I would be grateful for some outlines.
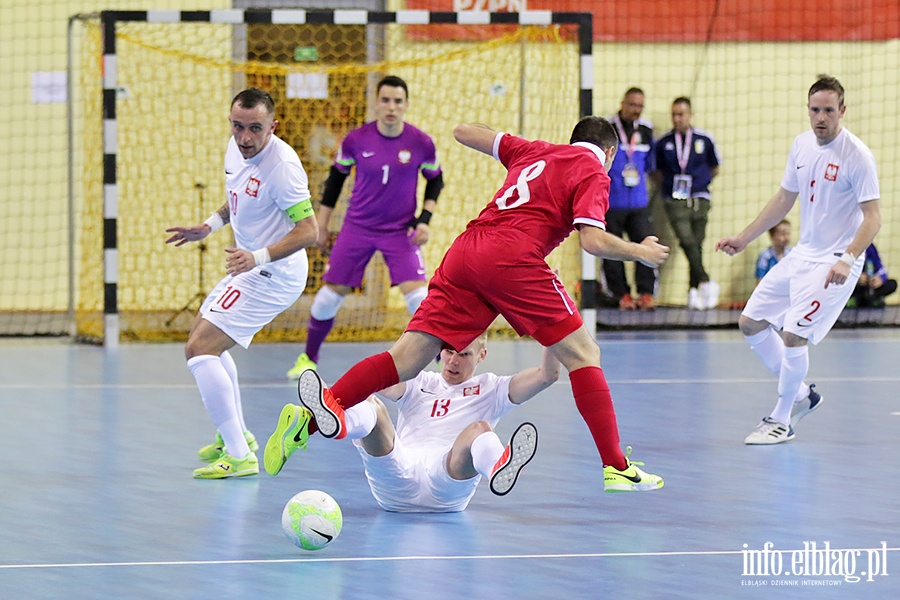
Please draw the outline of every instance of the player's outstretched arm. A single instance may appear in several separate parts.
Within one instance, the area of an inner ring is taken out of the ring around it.
[[[523,370],[512,377],[509,386],[509,399],[514,404],[522,404],[558,380],[560,373],[560,363],[557,359],[548,349],[544,348],[543,353],[543,358],[541,366]]]
[[[493,156],[493,145],[497,132],[485,125],[479,124],[459,124],[454,129],[453,133],[456,140],[460,143],[468,147],[479,151],[491,156]]]
[[[583,225],[579,231],[582,248],[587,252],[601,258],[624,261],[638,261],[650,267],[657,267],[666,261],[669,255],[669,247],[658,243],[658,238],[654,236],[648,236],[639,244],[627,241],[619,237],[608,233],[600,228],[587,225]]]
[[[213,231],[223,226],[229,222],[230,215],[228,205],[224,204],[219,210],[203,223],[198,225],[187,227],[174,227],[166,229],[166,233],[173,233],[173,235],[166,240],[166,244],[175,243],[176,248],[188,242],[200,241],[205,238]]]
[[[716,243],[715,250],[722,251],[731,256],[743,251],[749,243],[780,222],[789,212],[798,196],[798,192],[791,192],[781,188],[770,200],[755,219],[738,235],[723,238]]]

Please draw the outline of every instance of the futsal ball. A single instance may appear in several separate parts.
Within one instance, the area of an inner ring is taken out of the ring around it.
[[[313,551],[322,549],[337,538],[342,528],[342,514],[338,503],[327,493],[317,490],[306,490],[295,495],[285,505],[282,516],[282,528],[287,538],[294,544],[303,549]]]

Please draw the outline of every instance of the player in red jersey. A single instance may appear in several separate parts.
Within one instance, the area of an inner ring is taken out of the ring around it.
[[[618,260],[636,260],[655,268],[667,260],[669,249],[651,235],[638,244],[604,232],[610,184],[607,171],[616,153],[619,138],[607,120],[591,116],[578,121],[567,145],[527,140],[479,125],[461,124],[454,129],[454,137],[463,145],[493,156],[509,170],[506,179],[491,202],[453,243],[429,284],[428,294],[399,340],[390,350],[358,362],[328,390],[314,370],[302,373],[299,385],[300,402],[313,412],[316,428],[326,437],[344,437],[343,411],[376,392],[418,375],[444,346],[461,351],[491,325],[497,315],[502,314],[519,335],[529,335],[548,348],[569,371],[577,408],[588,425],[604,464],[605,491],[649,491],[663,487],[663,480],[638,468],[621,449],[611,393],[600,364],[600,351],[559,278],[544,258],[576,228],[579,232],[582,249],[596,256]]]

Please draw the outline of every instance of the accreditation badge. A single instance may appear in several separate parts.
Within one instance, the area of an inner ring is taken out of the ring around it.
[[[686,200],[691,197],[692,177],[691,175],[680,174],[674,176],[672,198],[679,200]]]
[[[635,187],[639,185],[640,181],[640,174],[636,167],[633,163],[628,163],[624,166],[622,175],[625,187]]]

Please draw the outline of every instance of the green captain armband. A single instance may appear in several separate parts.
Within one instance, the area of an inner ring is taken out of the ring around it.
[[[295,223],[314,214],[311,199],[306,199],[290,207],[286,211],[290,219]]]

